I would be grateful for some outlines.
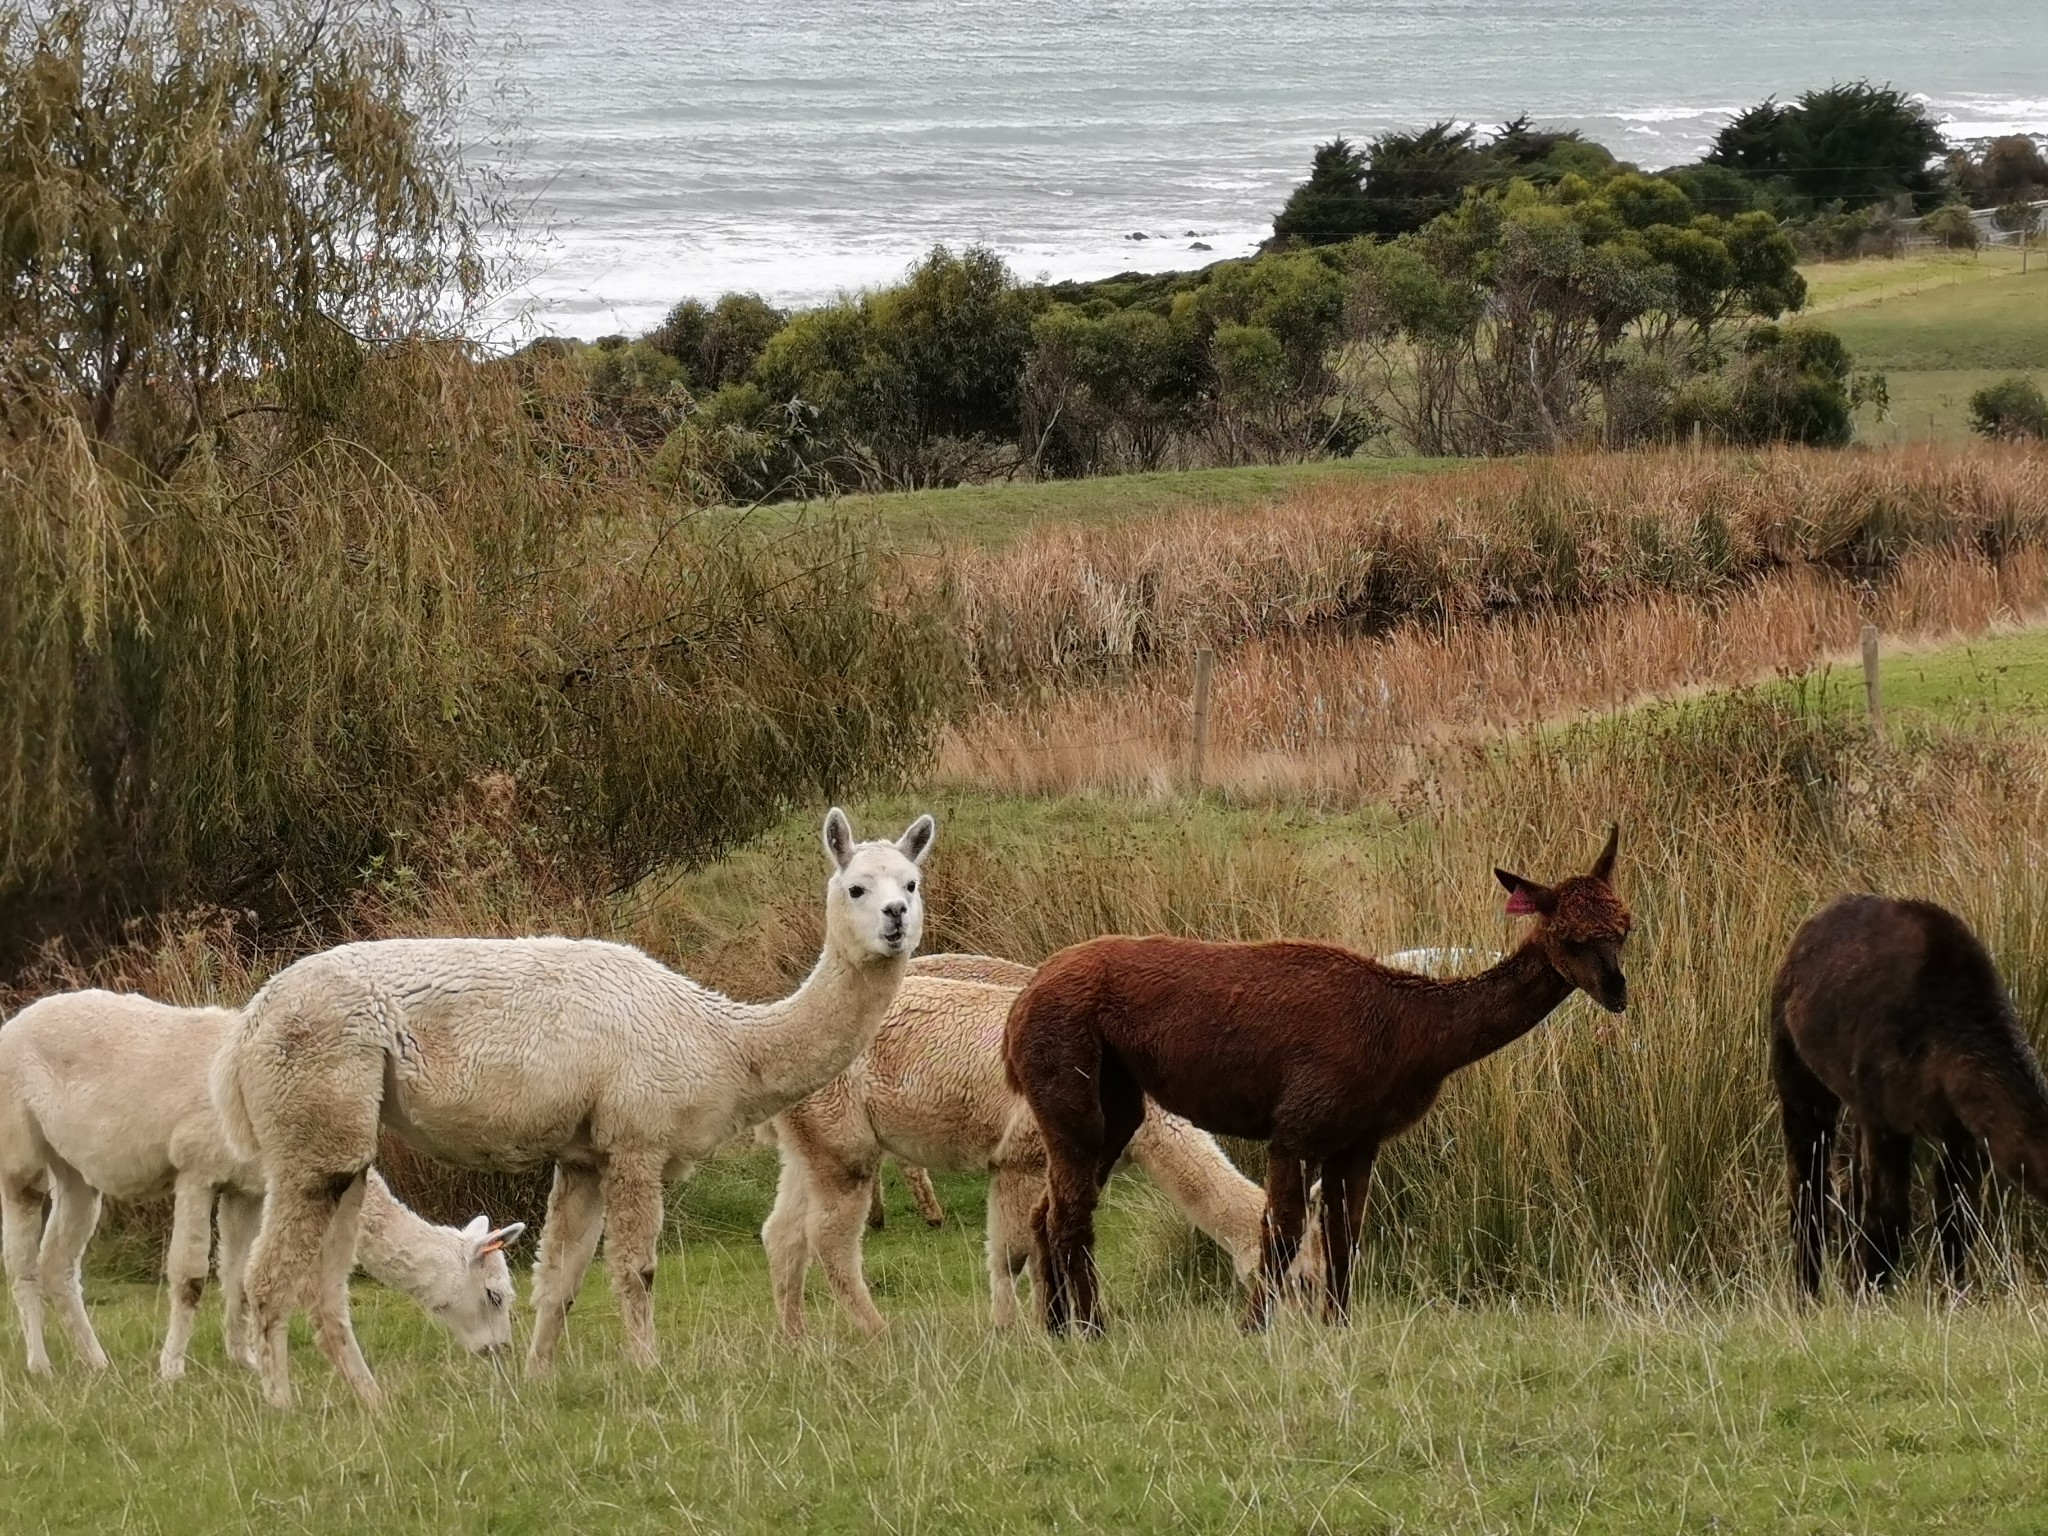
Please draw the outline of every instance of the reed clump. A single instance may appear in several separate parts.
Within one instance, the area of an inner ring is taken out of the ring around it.
[[[1095,528],[1049,528],[998,551],[961,551],[948,564],[959,646],[972,678],[996,698],[1125,673],[1152,661],[1284,635],[1332,632],[1379,634],[1418,620],[1447,627],[1491,616],[1572,609],[1669,593],[1710,598],[1786,568],[1811,567],[1864,578],[1879,575],[1920,553],[1975,553],[1994,560],[2048,541],[2048,457],[2020,450],[1847,454],[1788,449],[1761,453],[1649,453],[1499,462],[1440,476],[1318,484],[1252,516],[1216,511]]]

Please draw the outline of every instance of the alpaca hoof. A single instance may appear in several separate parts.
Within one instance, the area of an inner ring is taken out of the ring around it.
[[[924,1220],[927,1227],[934,1230],[938,1229],[944,1225],[944,1215],[937,1216],[926,1216]]]
[[[289,1383],[278,1384],[266,1383],[264,1387],[265,1401],[270,1407],[279,1411],[289,1411],[293,1405],[293,1394]]]
[[[51,1378],[55,1375],[51,1362],[46,1358],[32,1359],[27,1362],[26,1369],[30,1375],[45,1378]]]
[[[84,1362],[89,1369],[96,1373],[102,1373],[110,1369],[110,1360],[103,1350],[96,1347],[84,1356]]]
[[[166,1382],[174,1382],[182,1379],[186,1371],[185,1361],[181,1358],[160,1360],[158,1374],[160,1379]]]

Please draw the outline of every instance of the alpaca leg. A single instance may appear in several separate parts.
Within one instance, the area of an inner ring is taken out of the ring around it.
[[[656,1249],[663,1218],[662,1173],[667,1157],[660,1152],[612,1152],[599,1175],[605,1210],[604,1228],[607,1267],[620,1308],[629,1362],[646,1368],[656,1364],[657,1352],[653,1322],[652,1293],[656,1270]]]
[[[1911,1136],[1863,1129],[1858,1159],[1860,1182],[1858,1250],[1865,1284],[1880,1290],[1890,1287],[1899,1264],[1910,1211],[1910,1184],[1913,1141]]]
[[[292,1403],[286,1335],[291,1313],[308,1298],[336,1203],[355,1177],[279,1177],[274,1171],[264,1201],[262,1221],[248,1258],[246,1288],[251,1330],[255,1341],[265,1397],[273,1407],[286,1408]]]
[[[528,1373],[539,1374],[550,1370],[561,1334],[598,1246],[604,1215],[603,1188],[596,1168],[581,1164],[557,1163],[536,1260],[533,1298],[537,1316],[527,1358]]]
[[[808,1217],[810,1170],[785,1146],[779,1175],[775,1202],[760,1234],[769,1262],[772,1293],[784,1333],[793,1340],[805,1335],[803,1284],[809,1261]]]
[[[1965,1132],[1949,1139],[1943,1146],[1935,1171],[1934,1213],[1944,1270],[1949,1286],[1958,1292],[1966,1287],[1968,1252],[1980,1226],[1979,1204],[1987,1161],[1983,1146]]]
[[[1348,1321],[1351,1278],[1377,1146],[1373,1144],[1324,1161],[1321,1172],[1322,1224],[1326,1284],[1324,1310],[1326,1322],[1341,1324]]]
[[[178,1177],[174,1189],[172,1230],[166,1257],[166,1274],[170,1296],[170,1319],[159,1362],[159,1375],[166,1380],[177,1380],[184,1374],[186,1353],[203,1294],[210,1259],[213,1192],[210,1183],[187,1172]]]
[[[247,1271],[250,1249],[263,1217],[262,1198],[235,1191],[224,1191],[218,1199],[215,1222],[218,1234],[217,1268],[224,1302],[224,1341],[227,1357],[232,1363],[256,1371],[259,1362],[251,1340],[247,1302]]]
[[[879,1182],[879,1167],[865,1173],[824,1174],[812,1186],[807,1212],[808,1249],[820,1261],[835,1297],[869,1335],[885,1332],[888,1324],[873,1303],[862,1273],[861,1246],[868,1191]]]
[[[27,1371],[40,1376],[52,1374],[43,1331],[44,1309],[40,1280],[39,1250],[44,1220],[42,1191],[22,1180],[10,1179],[0,1186],[0,1250],[23,1331]]]
[[[1259,1332],[1269,1326],[1273,1304],[1300,1243],[1306,1219],[1306,1177],[1302,1161],[1269,1146],[1266,1185],[1266,1207],[1262,1223],[1261,1266],[1240,1325],[1245,1332]],[[1326,1244],[1333,1252],[1335,1244],[1326,1236]]]
[[[886,1212],[881,1179],[879,1173],[872,1183],[867,1218],[867,1225],[870,1230],[884,1230],[886,1223]],[[904,1170],[907,1176],[909,1171],[907,1166]]]
[[[1092,1152],[1083,1159],[1071,1160],[1054,1155],[1048,1163],[1045,1196],[1034,1213],[1033,1224],[1046,1276],[1046,1321],[1048,1330],[1058,1337],[1071,1325],[1084,1335],[1095,1336],[1102,1332],[1094,1257],[1094,1212],[1100,1193],[1097,1156]]]
[[[336,1201],[318,1251],[313,1308],[316,1339],[321,1350],[367,1408],[379,1407],[382,1395],[362,1355],[352,1327],[348,1284],[356,1263],[361,1208],[366,1193],[366,1176],[359,1173]]]
[[[84,1363],[94,1370],[104,1370],[110,1362],[96,1337],[84,1305],[81,1274],[83,1253],[97,1225],[101,1206],[99,1193],[68,1165],[52,1161],[50,1166],[51,1212],[43,1233],[38,1265],[42,1292],[68,1333]]]
[[[988,1272],[991,1286],[992,1322],[997,1329],[1007,1329],[1015,1323],[1018,1302],[1017,1277],[1033,1260],[1032,1227],[1033,1209],[1043,1184],[1043,1172],[1035,1166],[1027,1168],[1001,1167],[992,1176],[988,1192],[986,1243]]]
[[[928,1227],[937,1228],[944,1223],[944,1211],[928,1171],[921,1166],[909,1164],[898,1164],[919,1214]],[[879,1181],[876,1194],[879,1201]]]
[[[1800,1288],[1808,1297],[1819,1294],[1824,1266],[1829,1213],[1831,1159],[1841,1101],[1807,1068],[1785,1030],[1777,1029],[1772,1041],[1772,1070],[1780,1100],[1782,1128],[1788,1166],[1792,1232]]]

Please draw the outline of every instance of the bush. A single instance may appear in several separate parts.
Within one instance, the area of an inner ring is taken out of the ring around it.
[[[1854,384],[1850,355],[1836,334],[1819,328],[1759,326],[1746,338],[1743,354],[1727,371],[1698,379],[1679,389],[1672,408],[1673,431],[1680,438],[1697,430],[1716,442],[1738,445],[1781,443],[1832,446],[1847,444],[1853,434]]]
[[[2048,401],[2039,387],[2026,377],[2012,376],[1975,391],[1969,401],[1971,431],[1987,438],[2048,440]]]
[[[0,693],[0,928],[16,943],[46,931],[205,902],[257,909],[267,924],[331,917],[366,880],[428,878],[447,850],[439,828],[479,776],[502,775],[517,787],[532,845],[577,890],[620,886],[667,862],[705,857],[758,829],[789,804],[916,764],[930,742],[949,673],[925,608],[885,594],[874,558],[831,528],[767,544],[732,526],[680,521],[629,470],[638,460],[591,418],[579,366],[545,356],[478,367],[439,347],[371,354],[350,414],[310,444],[261,416],[236,423],[219,455],[202,444],[170,483],[138,482],[100,464],[62,402],[13,407],[0,454],[0,653],[11,685]]]
[[[1981,242],[1980,233],[1966,206],[1959,204],[1947,204],[1922,218],[1919,226],[1923,235],[1941,241],[1948,249],[1977,250]]]

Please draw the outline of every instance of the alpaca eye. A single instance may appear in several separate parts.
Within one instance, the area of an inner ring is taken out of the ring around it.
[[[486,1294],[487,1300],[493,1308],[502,1308],[504,1300],[503,1295],[495,1290],[487,1289]]]
[[[909,893],[916,893],[917,888],[917,881],[913,880],[907,883],[906,890]]]
[[[862,898],[866,892],[865,887],[857,885],[848,888],[848,893],[851,898],[857,900]]]

